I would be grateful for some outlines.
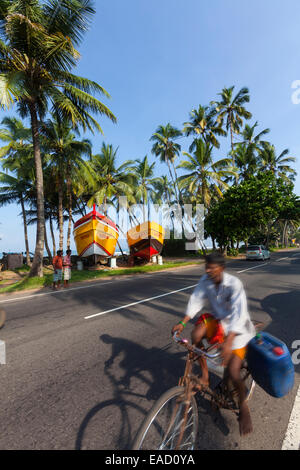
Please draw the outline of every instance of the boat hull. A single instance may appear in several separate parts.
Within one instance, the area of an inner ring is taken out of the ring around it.
[[[157,223],[148,221],[141,224],[131,229],[127,233],[127,239],[130,250],[131,255],[148,260],[148,261],[153,257],[151,256],[159,255],[162,251],[165,233],[164,229]]]
[[[119,235],[118,229],[112,221],[94,210],[78,221],[74,225],[74,237],[78,255],[81,257],[88,257],[92,255],[98,255],[105,258],[113,256],[115,250]]]

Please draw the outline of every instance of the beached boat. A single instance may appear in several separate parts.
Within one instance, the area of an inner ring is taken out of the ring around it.
[[[92,255],[96,255],[107,258],[114,255],[115,250],[119,235],[118,227],[107,217],[97,212],[94,205],[93,211],[80,219],[74,224],[74,237],[77,249],[78,255],[82,257],[87,257]]]
[[[154,222],[147,221],[131,229],[127,233],[127,239],[130,250],[131,255],[145,259],[149,261],[152,257],[161,253],[163,246],[165,231],[158,223]]]

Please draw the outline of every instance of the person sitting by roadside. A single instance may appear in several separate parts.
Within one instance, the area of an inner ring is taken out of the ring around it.
[[[66,289],[69,285],[69,282],[71,278],[71,269],[72,265],[71,260],[71,251],[69,248],[66,252],[66,256],[63,259],[63,266],[64,282],[64,286]]]
[[[62,280],[62,276],[63,262],[62,256],[63,252],[60,250],[57,251],[57,256],[54,257],[53,260],[54,275],[53,276],[53,290],[56,290],[60,288],[60,284]]]

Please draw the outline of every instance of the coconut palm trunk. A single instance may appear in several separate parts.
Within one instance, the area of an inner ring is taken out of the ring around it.
[[[56,246],[54,233],[53,226],[52,218],[50,215],[49,220],[51,236],[53,245],[53,256],[56,256]]]
[[[37,113],[35,103],[31,103],[29,107],[30,111],[33,142],[35,167],[36,184],[37,206],[37,222],[36,245],[33,261],[29,275],[29,277],[43,277],[43,263],[44,241],[45,222],[44,207],[44,192],[43,177],[42,160],[41,156],[39,135]]]
[[[63,229],[64,231],[63,211],[63,194],[62,179],[60,174],[58,177],[58,215],[59,235],[59,250],[63,250],[63,244],[64,234]]]
[[[49,260],[49,264],[52,264],[52,258],[51,251],[48,244],[47,233],[46,224],[45,227],[45,246],[48,256]]]
[[[28,234],[27,224],[26,213],[25,208],[24,201],[23,197],[21,195],[20,200],[22,211],[23,220],[24,232],[25,245],[26,253],[26,262],[27,266],[31,266],[29,249]]]
[[[69,251],[70,247],[71,239],[72,217],[72,195],[71,180],[69,172],[68,171],[67,179],[67,183],[68,203],[68,213],[69,217],[68,222],[67,243],[67,248]]]

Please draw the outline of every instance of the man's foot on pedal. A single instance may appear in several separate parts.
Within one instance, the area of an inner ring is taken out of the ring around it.
[[[243,436],[250,434],[253,430],[251,417],[249,408],[247,404],[248,403],[243,403],[240,408],[239,423],[240,435]]]

